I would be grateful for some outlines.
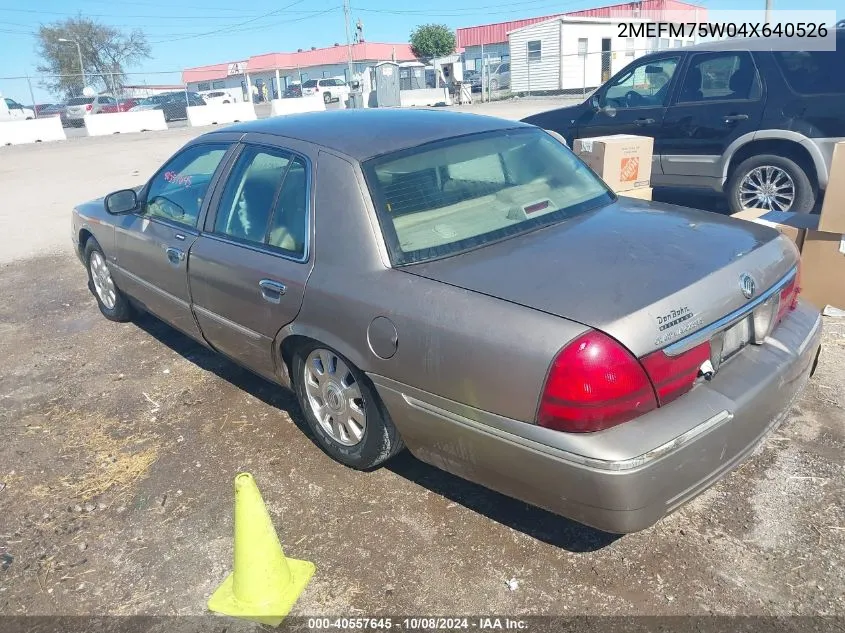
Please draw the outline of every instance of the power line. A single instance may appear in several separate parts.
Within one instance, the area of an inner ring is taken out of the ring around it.
[[[44,15],[54,15],[68,17],[80,17],[87,18],[91,17],[106,18],[110,17],[125,18],[154,19],[160,19],[165,18],[169,20],[175,19],[186,20],[231,20],[234,16],[193,15],[189,16],[185,15],[149,15],[113,14],[89,14],[73,13],[28,9],[6,8],[0,8],[0,11],[5,11]],[[275,13],[274,11],[268,14],[258,15],[256,19]]]

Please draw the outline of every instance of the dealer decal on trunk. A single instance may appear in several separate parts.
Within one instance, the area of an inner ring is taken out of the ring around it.
[[[656,319],[659,331],[663,332],[672,328],[677,328],[672,331],[661,335],[656,339],[654,345],[658,347],[661,347],[684,334],[697,329],[703,325],[702,318],[695,318],[695,315],[688,306],[681,306],[662,315],[658,315]]]

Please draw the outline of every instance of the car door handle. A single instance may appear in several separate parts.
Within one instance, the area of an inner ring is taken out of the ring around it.
[[[166,249],[166,254],[168,259],[172,264],[177,265],[184,260],[186,254],[182,250],[174,247],[170,247]]]
[[[728,115],[724,117],[724,123],[727,124],[732,122],[748,120],[749,116],[746,114],[737,114],[735,115]]]
[[[655,119],[651,118],[643,118],[635,120],[634,119],[634,124],[640,126],[650,125],[655,123]]]
[[[286,287],[284,284],[268,279],[263,279],[258,283],[261,290],[262,296],[266,301],[277,304],[281,303],[281,298],[286,292]]]

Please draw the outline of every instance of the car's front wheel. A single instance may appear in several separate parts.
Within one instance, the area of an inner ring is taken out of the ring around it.
[[[349,361],[334,350],[314,342],[300,347],[294,355],[292,365],[294,387],[303,414],[319,445],[329,456],[352,468],[364,470],[377,466],[395,455],[404,448],[404,444],[369,379]]]
[[[100,311],[107,319],[118,322],[125,322],[130,320],[132,315],[132,308],[127,298],[115,284],[107,264],[106,258],[100,246],[92,236],[85,244],[84,257],[89,278],[89,288],[96,298]]]
[[[747,208],[765,209],[777,211],[791,211],[801,213],[810,213],[814,208],[817,196],[815,188],[804,169],[795,161],[785,156],[762,154],[747,158],[734,169],[729,179],[726,191],[730,208],[734,213]]]

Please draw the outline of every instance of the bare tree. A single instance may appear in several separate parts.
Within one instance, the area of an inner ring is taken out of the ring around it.
[[[124,83],[126,69],[137,64],[142,60],[150,57],[150,47],[143,32],[137,29],[130,32],[124,32],[116,28],[98,23],[91,19],[80,16],[41,26],[38,33],[36,50],[44,62],[36,68],[41,73],[51,76],[42,80],[41,85],[56,95],[73,96],[81,94],[84,85],[111,91],[118,92]]]

